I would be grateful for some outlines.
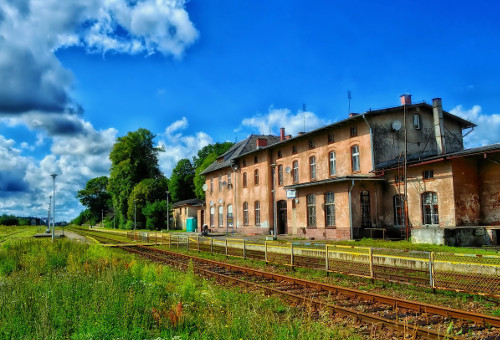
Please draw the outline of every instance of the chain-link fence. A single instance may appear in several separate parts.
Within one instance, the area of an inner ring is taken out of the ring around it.
[[[254,241],[250,242],[243,239],[218,239],[195,236],[164,234],[157,234],[142,232],[131,232],[126,235],[131,240],[167,245],[170,249],[183,248],[192,251],[201,251],[228,256],[264,261],[270,264],[278,264],[292,267],[300,267],[339,273],[392,282],[408,283],[426,287],[461,291],[488,295],[500,297],[500,256],[490,255],[460,254],[362,247],[335,245],[306,245],[298,243],[291,243],[267,241],[263,242]]]

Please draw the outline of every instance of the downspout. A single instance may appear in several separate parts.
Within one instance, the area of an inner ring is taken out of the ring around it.
[[[363,112],[362,116],[365,122],[369,128],[370,134],[371,152],[372,167],[372,171],[376,170],[374,168],[375,163],[374,162],[374,153],[373,136],[373,132],[372,128],[366,118],[364,113]]]
[[[233,229],[232,233],[234,234],[234,232],[237,227],[237,206],[238,208],[237,201],[236,187],[237,179],[237,172],[238,168],[237,164],[233,163],[232,162],[231,166],[234,176],[233,184],[234,195],[233,214]]]
[[[349,208],[350,227],[351,239],[355,238],[354,237],[353,223],[352,214],[352,208],[351,204],[352,200],[351,196],[352,197],[351,193],[355,183],[354,179],[352,179],[352,183],[351,187],[348,192]]]

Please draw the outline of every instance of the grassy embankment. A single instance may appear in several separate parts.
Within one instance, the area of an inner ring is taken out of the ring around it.
[[[39,339],[69,338],[74,339],[141,339],[158,337],[172,339],[280,339],[297,338],[307,339],[358,338],[349,328],[331,324],[333,320],[327,315],[314,313],[306,308],[293,308],[276,298],[244,293],[236,288],[220,288],[198,278],[189,270],[185,273],[160,265],[137,260],[131,255],[118,252],[97,245],[58,240],[53,243],[48,240],[14,240],[1,244],[0,249],[0,338]]]

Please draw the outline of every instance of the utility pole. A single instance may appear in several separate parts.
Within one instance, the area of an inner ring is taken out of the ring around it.
[[[52,206],[51,204],[52,196],[49,196],[49,207],[48,211],[47,228],[46,233],[49,233],[50,231],[51,216],[51,212]]]
[[[103,209],[101,209],[101,228],[103,228]]]
[[[166,194],[167,208],[167,231],[169,231],[169,222],[170,218],[169,211],[169,191],[166,192],[167,196]]]

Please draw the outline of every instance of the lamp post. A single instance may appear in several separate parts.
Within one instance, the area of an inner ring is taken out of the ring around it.
[[[101,209],[101,228],[103,228],[103,209]]]
[[[55,181],[58,174],[55,173],[50,175],[53,179],[53,196],[52,194],[53,200],[53,212],[52,216],[53,220],[52,227],[52,241],[54,241],[55,231],[55,208],[56,202],[55,197]]]
[[[276,198],[275,179],[275,171],[276,165],[274,162],[272,165],[271,163],[272,173],[272,190],[273,210],[273,226],[274,228],[273,237],[276,241],[277,237],[277,222],[276,203]]]
[[[167,194],[166,198],[167,204],[167,231],[169,231],[169,222],[170,218],[169,213],[169,191],[167,191],[166,194]]]
[[[52,196],[49,196],[49,208],[48,212],[47,227],[46,233],[49,233],[50,231],[51,212],[52,206],[51,204]]]
[[[136,230],[136,200],[134,200],[134,230]]]

